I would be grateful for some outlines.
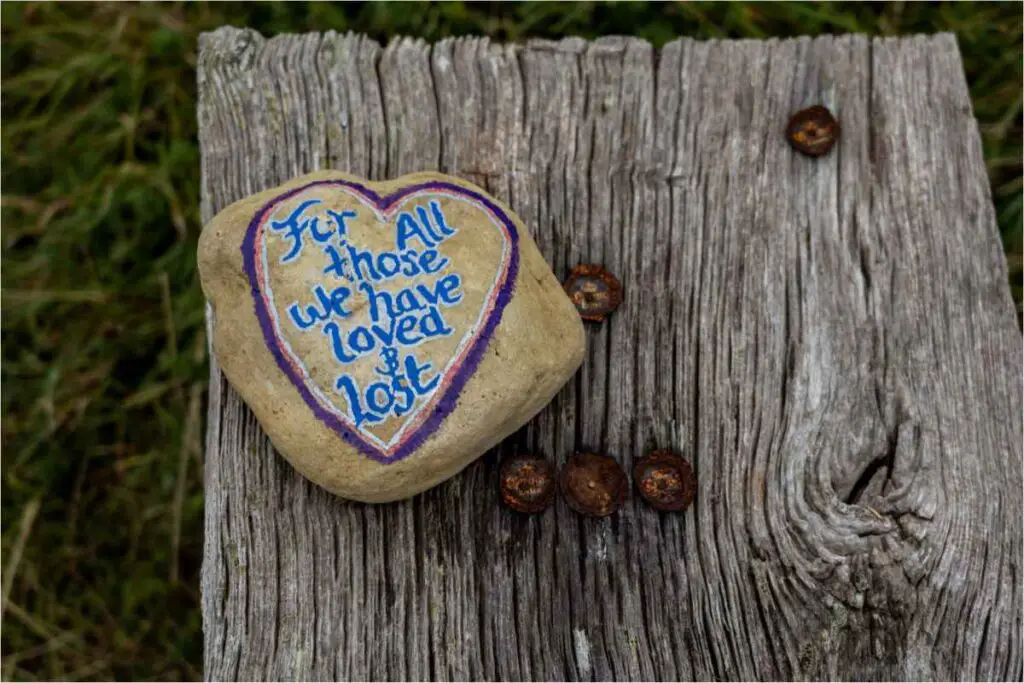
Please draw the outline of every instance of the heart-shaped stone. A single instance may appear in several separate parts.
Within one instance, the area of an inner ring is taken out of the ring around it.
[[[199,253],[201,279],[216,312],[215,351],[223,371],[255,413],[274,444],[302,473],[334,492],[360,500],[377,501],[407,497],[452,475],[535,414],[566,381],[582,361],[583,333],[577,313],[520,222],[508,208],[465,181],[437,174],[417,174],[386,183],[370,183],[336,172],[320,172],[238,202],[220,213],[203,232]]]
[[[511,220],[486,197],[455,184],[438,180],[416,183],[384,197],[360,183],[343,180],[319,180],[303,185],[272,200],[252,219],[242,246],[243,257],[264,337],[279,366],[318,417],[366,455],[382,463],[397,461],[413,452],[452,410],[460,389],[472,375],[510,297],[518,266],[518,232]],[[469,253],[482,266],[479,277],[465,281],[464,260]]]

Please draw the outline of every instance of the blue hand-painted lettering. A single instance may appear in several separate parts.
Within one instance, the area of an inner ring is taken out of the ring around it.
[[[307,318],[303,319],[299,305],[296,301],[289,306],[288,312],[297,329],[304,330],[335,315],[342,318],[348,317],[351,313],[344,308],[345,302],[351,294],[351,290],[343,286],[336,287],[328,294],[320,284],[312,290],[319,304],[319,309],[313,305],[306,306],[306,314]]]
[[[358,215],[356,211],[346,210],[339,213],[327,208],[326,212],[330,218],[334,221],[338,235],[341,236],[347,235],[347,219],[353,218],[351,219],[357,218]]]
[[[445,257],[440,262],[435,265],[430,265],[437,259],[439,252],[435,249],[429,249],[422,254],[419,259],[419,266],[422,271],[428,274],[433,274],[439,271],[445,267],[450,260]]]
[[[324,248],[324,252],[332,262],[322,271],[326,274],[330,274],[337,278],[346,280],[352,282],[356,279],[349,273],[346,267],[349,263],[348,259],[341,256],[338,252],[334,245],[329,245]]]
[[[310,221],[309,227],[311,235],[316,242],[321,243],[327,242],[334,234],[334,230],[330,230],[321,233],[319,230],[319,217],[313,217]]]
[[[290,251],[281,259],[281,263],[286,263],[294,259],[301,253],[303,246],[302,234],[309,225],[310,219],[299,221],[307,208],[321,203],[320,199],[309,199],[298,205],[283,221],[271,221],[270,228],[275,231],[282,231],[284,239],[293,239]]]
[[[412,347],[435,338],[452,336],[454,330],[444,319],[437,306],[430,306],[424,314],[418,311],[400,316],[389,316],[386,322],[372,322],[368,325],[357,325],[342,331],[335,321],[328,322],[323,326],[324,333],[330,340],[333,355],[339,363],[348,364],[365,355],[378,349],[391,346],[397,341],[400,345]]]
[[[457,230],[450,228],[447,224],[439,204],[435,201],[430,201],[429,204],[432,214],[440,232],[446,237],[449,237],[456,234]]]
[[[459,231],[449,225],[439,202],[432,200],[396,215],[394,250],[374,251],[351,243],[352,227],[359,218],[358,211],[323,209],[323,215],[313,215],[322,200],[314,198],[303,201],[284,219],[270,222],[270,228],[290,245],[280,263],[288,263],[300,257],[307,242],[316,245],[328,260],[323,275],[346,284],[315,284],[310,304],[294,300],[286,309],[288,320],[301,333],[317,327],[322,333],[334,359],[344,367],[372,354],[382,361],[372,367],[376,377],[364,385],[345,370],[336,377],[334,388],[348,406],[348,414],[357,428],[366,428],[410,413],[421,398],[436,390],[442,378],[430,361],[420,362],[414,349],[432,340],[449,337],[456,333],[441,311],[457,306],[465,299],[461,275],[452,269],[450,259],[439,251],[440,245]],[[369,321],[357,324],[353,318],[351,298],[356,290],[366,298]],[[411,278],[404,286],[381,289],[382,283]]]

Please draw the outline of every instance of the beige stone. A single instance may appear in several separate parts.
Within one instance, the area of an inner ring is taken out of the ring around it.
[[[374,184],[336,171],[312,173],[230,205],[205,226],[197,253],[203,289],[215,312],[214,350],[221,369],[257,418],[279,452],[312,481],[341,496],[369,503],[408,498],[449,478],[533,417],[559,390],[582,363],[585,336],[579,315],[522,224],[509,208],[470,183],[442,174],[422,173]]]

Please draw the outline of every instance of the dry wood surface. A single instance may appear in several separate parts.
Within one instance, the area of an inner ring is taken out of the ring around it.
[[[1020,679],[1022,675],[1022,352],[979,141],[956,41],[951,35],[890,39],[849,36],[777,41],[675,41],[659,49],[625,37],[502,45],[475,38],[428,43],[398,38],[385,48],[362,36],[331,33],[263,38],[252,31],[226,28],[202,36],[198,73],[204,222],[233,201],[318,168],[336,168],[376,180],[435,168],[471,180],[513,206],[560,279],[577,263],[603,263],[624,282],[625,304],[602,325],[589,325],[585,366],[530,425],[450,481],[409,501],[375,507],[336,499],[298,476],[276,452],[212,360],[207,444],[205,555],[202,576],[206,676],[210,679]],[[617,516],[594,521],[575,514],[561,501],[541,516],[518,516],[499,506],[496,487],[500,457],[529,448],[560,462],[577,447],[599,448],[628,468],[650,446],[675,448],[692,460],[699,481],[694,505],[683,514],[657,513],[634,494]],[[811,160],[792,151],[781,134],[791,113],[816,102],[830,107],[842,124],[842,139],[829,156]]]

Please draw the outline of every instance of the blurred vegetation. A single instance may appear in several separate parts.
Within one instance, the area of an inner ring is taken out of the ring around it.
[[[678,36],[759,37],[852,32],[884,34],[955,31],[972,92],[1017,302],[1021,294],[1021,126],[1022,24],[1020,3],[708,4],[378,4],[276,3],[214,4],[4,4],[2,11],[2,351],[3,679],[200,679],[203,651],[197,580],[202,548],[202,408],[207,373],[202,300],[193,256],[200,227],[195,77],[197,33],[225,24],[249,26],[265,34],[333,29],[362,31],[382,42],[399,33],[434,39],[473,32],[509,42],[535,36],[635,34],[659,45]]]

